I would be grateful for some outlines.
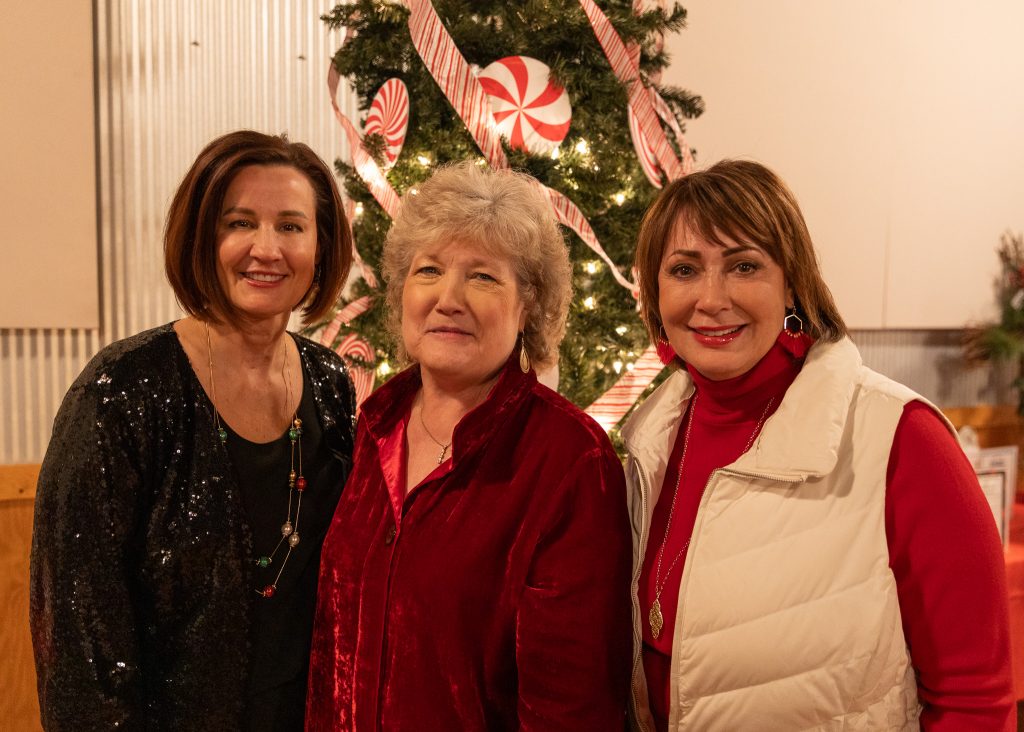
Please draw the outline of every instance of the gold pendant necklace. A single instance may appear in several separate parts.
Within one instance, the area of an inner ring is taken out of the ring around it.
[[[423,407],[421,402],[419,416],[421,425],[428,437],[437,445],[441,448],[437,461],[437,465],[441,465],[444,461],[447,452],[452,443],[451,438],[447,444],[442,443],[433,437],[426,425],[423,416]]]
[[[658,640],[664,625],[664,618],[660,604],[660,597],[674,568],[689,546],[692,539],[692,533],[675,556],[663,578],[661,574],[662,559],[669,535],[677,496],[682,476],[698,393],[695,392],[689,406],[686,430],[684,434],[683,448],[668,518],[662,542],[659,548],[655,572],[655,598],[649,610],[648,619],[653,639]],[[764,409],[741,454],[747,453],[762,425],[774,401],[772,396]],[[701,493],[700,501],[710,482],[710,476]]]

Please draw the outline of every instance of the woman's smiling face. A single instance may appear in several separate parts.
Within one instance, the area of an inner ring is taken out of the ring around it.
[[[422,246],[414,256],[403,288],[402,309],[402,337],[409,357],[420,363],[422,371],[453,384],[467,385],[485,382],[496,374],[507,360],[525,323],[525,311],[512,261],[474,245],[456,241],[437,245]]]
[[[792,294],[786,283],[782,268],[760,247],[731,239],[720,234],[721,244],[706,240],[678,220],[665,247],[658,275],[659,291],[659,313],[668,340],[678,355],[705,377],[717,381],[740,376],[757,364],[773,345],[782,327],[786,309],[794,304]]]

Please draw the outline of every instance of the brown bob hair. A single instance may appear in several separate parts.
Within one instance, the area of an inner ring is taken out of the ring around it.
[[[212,141],[203,149],[178,187],[168,211],[164,239],[165,270],[178,302],[187,313],[203,320],[216,320],[219,315],[236,324],[240,315],[222,290],[217,275],[216,248],[218,223],[227,189],[240,170],[251,165],[288,166],[302,173],[311,182],[316,202],[317,259],[312,286],[297,306],[301,308],[304,325],[322,318],[332,311],[346,280],[352,259],[351,234],[333,172],[307,145],[289,141],[285,135],[273,136],[249,130],[227,133]]]
[[[786,284],[792,289],[796,310],[806,332],[818,341],[835,342],[847,334],[847,328],[823,279],[806,224],[794,195],[773,171],[755,161],[723,160],[705,170],[692,173],[668,184],[644,216],[639,233],[635,261],[639,279],[641,316],[653,342],[659,340],[663,325],[659,311],[659,271],[666,244],[679,224],[708,241],[724,246],[723,237],[760,247],[782,268]]]

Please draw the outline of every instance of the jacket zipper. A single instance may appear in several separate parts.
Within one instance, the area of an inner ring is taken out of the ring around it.
[[[637,613],[637,619],[641,626],[639,630],[636,623],[633,627],[634,641],[638,650],[634,653],[634,658],[631,676],[631,691],[633,711],[633,716],[638,728],[644,732],[651,732],[640,719],[637,692],[637,675],[642,659],[642,611],[638,593],[634,595]],[[646,477],[639,462],[635,457],[631,457],[640,485],[641,508],[643,519],[641,523],[641,531],[639,539],[639,547],[646,547],[648,529],[647,508],[649,493]],[[643,565],[643,558],[638,547],[637,558],[637,568],[632,579],[632,584],[638,588],[638,584]]]

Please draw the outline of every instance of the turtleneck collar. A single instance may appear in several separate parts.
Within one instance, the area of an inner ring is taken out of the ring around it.
[[[784,343],[782,339],[791,338],[783,331],[769,350],[755,366],[742,375],[725,380],[715,381],[704,376],[688,363],[686,368],[700,396],[700,402],[698,418],[702,421],[725,423],[750,420],[760,414],[769,400],[775,398],[776,408],[783,395],[800,372],[806,353],[804,349],[794,350],[791,344]]]

